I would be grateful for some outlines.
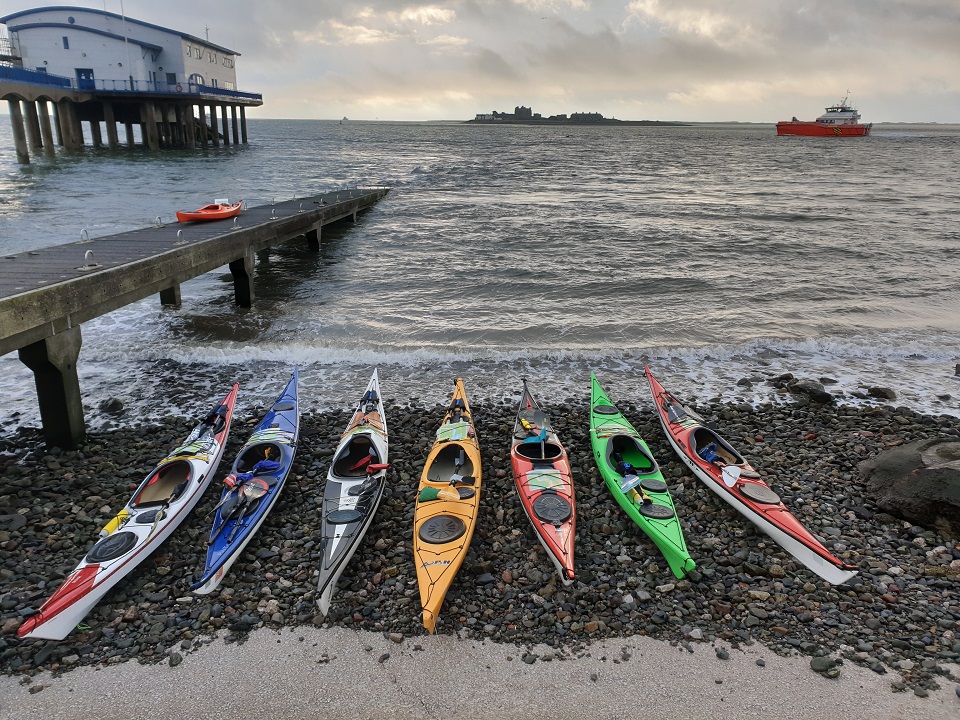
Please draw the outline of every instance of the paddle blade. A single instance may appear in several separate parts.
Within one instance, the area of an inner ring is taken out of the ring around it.
[[[721,476],[725,485],[729,488],[731,488],[735,485],[741,474],[741,468],[733,466],[724,466],[721,472]]]
[[[249,499],[256,499],[265,495],[269,488],[268,482],[260,478],[256,478],[245,484],[242,491],[244,496]]]

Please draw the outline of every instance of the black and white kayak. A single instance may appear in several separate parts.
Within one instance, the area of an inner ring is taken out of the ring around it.
[[[322,615],[327,614],[338,579],[360,543],[371,523],[382,498],[388,466],[388,436],[377,370],[374,370],[368,385],[341,437],[328,473],[323,502],[320,547],[322,562],[319,574],[317,604]]]

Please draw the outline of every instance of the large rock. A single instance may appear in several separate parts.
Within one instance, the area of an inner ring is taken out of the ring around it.
[[[887,450],[874,458],[860,464],[861,478],[866,482],[878,506],[885,511],[920,526],[935,529],[954,538],[960,537],[960,442],[941,439],[935,439],[916,442]]]

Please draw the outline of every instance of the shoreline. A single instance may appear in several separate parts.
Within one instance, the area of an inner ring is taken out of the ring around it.
[[[884,679],[863,668],[847,665],[836,680],[804,671],[805,657],[780,657],[757,646],[734,652],[725,661],[699,645],[691,652],[641,636],[596,641],[575,656],[556,653],[546,646],[533,646],[527,654],[505,645],[440,636],[392,641],[378,633],[343,629],[291,628],[280,631],[258,630],[242,645],[215,640],[172,664],[149,666],[127,663],[106,669],[86,668],[57,678],[45,673],[26,682],[0,676],[0,714],[7,720],[65,720],[81,716],[120,720],[130,716],[130,706],[148,707],[151,719],[243,717],[254,709],[285,717],[390,718],[397,720],[431,718],[457,720],[497,717],[506,720],[524,720],[535,713],[557,718],[604,717],[635,718],[655,705],[659,716],[701,720],[732,717],[804,718],[808,720],[833,720],[841,713],[849,720],[901,719],[946,720],[956,717],[957,698],[944,689],[922,699],[908,693],[889,693]],[[170,692],[186,682],[204,692]]]
[[[960,434],[957,417],[919,415],[903,408],[794,404],[750,408],[738,403],[710,402],[695,405],[764,474],[798,518],[862,571],[847,585],[835,588],[819,580],[689,475],[670,449],[650,408],[619,403],[663,467],[698,571],[685,580],[674,579],[656,548],[621,512],[601,482],[590,451],[586,403],[563,403],[547,408],[571,458],[577,493],[577,583],[564,589],[534,536],[514,490],[508,452],[515,405],[473,403],[484,467],[481,509],[471,549],[443,607],[437,633],[513,650],[544,643],[556,652],[579,653],[592,644],[646,636],[699,650],[709,645],[731,649],[760,642],[779,656],[828,657],[877,675],[885,686],[925,693],[960,682],[955,664],[960,657],[960,585],[950,576],[959,541],[879,513],[858,482],[856,465],[886,448],[919,439]],[[213,489],[167,542],[110,592],[83,621],[91,630],[75,632],[62,642],[16,639],[21,615],[45,600],[148,471],[193,425],[185,418],[91,435],[80,451],[47,451],[36,441],[24,448],[14,436],[0,440],[0,675],[9,677],[49,670],[71,676],[78,667],[167,661],[184,643],[192,648],[218,632],[227,643],[274,629],[319,625],[322,632],[400,633],[410,642],[429,642],[420,623],[415,571],[410,561],[411,520],[419,473],[441,416],[440,407],[388,407],[392,465],[390,485],[369,532],[344,573],[327,619],[316,617],[313,545],[328,462],[348,416],[344,411],[303,413],[301,442],[291,478],[272,513],[217,592],[203,597],[189,594],[189,579],[200,564],[207,524],[203,517],[216,501]],[[228,448],[214,484],[218,487],[258,410],[235,417]]]

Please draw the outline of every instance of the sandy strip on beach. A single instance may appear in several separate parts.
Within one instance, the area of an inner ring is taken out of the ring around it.
[[[927,698],[890,691],[897,674],[881,675],[846,662],[838,679],[827,679],[809,670],[809,657],[780,657],[759,644],[730,652],[730,660],[720,660],[709,644],[693,644],[694,653],[643,636],[592,643],[583,657],[526,664],[521,659],[527,650],[514,646],[443,636],[407,638],[399,645],[376,633],[302,627],[278,631],[259,629],[242,644],[226,644],[220,639],[186,655],[177,667],[129,662],[97,668],[82,667],[56,678],[44,672],[22,685],[19,677],[0,677],[0,716],[3,720],[87,718],[127,720],[132,717],[179,720],[269,717],[403,720],[407,718],[526,720],[531,717],[619,719],[656,716],[687,719],[792,718],[808,720],[955,720],[960,712],[960,700],[949,680]],[[556,651],[541,645],[530,650],[541,655]]]

